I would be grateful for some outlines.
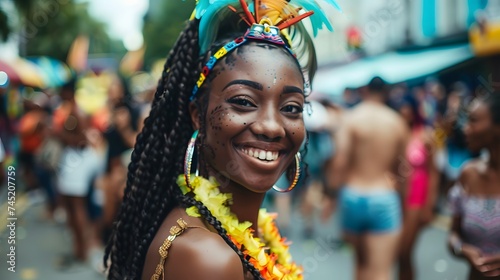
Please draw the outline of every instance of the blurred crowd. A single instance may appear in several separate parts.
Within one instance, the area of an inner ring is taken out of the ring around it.
[[[354,196],[360,202],[365,194],[384,193],[379,189],[345,188],[346,183],[362,186],[361,178],[369,173],[369,160],[354,164],[367,165],[361,168],[346,165],[358,156],[376,161],[375,165],[383,165],[390,152],[397,165],[394,169],[379,170],[385,179],[380,185],[394,186],[399,199],[385,208],[390,210],[383,225],[352,224],[362,213],[341,214],[350,221],[341,225],[352,236],[346,235],[345,240],[358,243],[353,238],[380,231],[394,233],[391,238],[380,241],[387,257],[386,262],[381,255],[374,257],[368,242],[359,244],[356,271],[357,279],[386,279],[362,277],[366,275],[384,275],[384,268],[399,262],[400,279],[413,279],[412,257],[414,245],[420,231],[431,222],[436,214],[452,217],[454,222],[451,230],[450,247],[453,252],[469,259],[472,267],[479,256],[487,256],[481,246],[467,243],[470,237],[464,236],[460,218],[468,215],[458,201],[469,193],[467,188],[457,189],[465,166],[474,160],[492,158],[486,150],[495,144],[489,142],[472,150],[467,145],[466,134],[473,138],[469,116],[472,101],[489,94],[486,88],[470,88],[466,83],[458,81],[446,86],[436,79],[429,79],[420,85],[409,86],[405,84],[388,85],[381,78],[375,78],[367,86],[356,89],[346,89],[339,103],[328,96],[313,91],[303,115],[308,134],[305,160],[308,165],[308,176],[302,176],[303,183],[295,192],[282,194],[270,194],[267,202],[272,203],[278,213],[279,226],[285,236],[290,229],[292,208],[297,204],[304,219],[303,236],[311,239],[316,235],[313,221],[318,217],[323,221],[328,221],[333,213],[347,211]],[[127,177],[127,168],[136,138],[149,111],[155,88],[154,80],[131,93],[131,82],[115,73],[105,72],[96,75],[104,89],[101,106],[85,105],[85,88],[97,80],[72,79],[62,86],[23,100],[22,114],[14,120],[7,111],[8,93],[1,88],[0,138],[4,144],[0,148],[0,161],[8,162],[8,155],[16,155],[19,177],[27,194],[42,193],[46,206],[46,219],[66,224],[72,234],[73,248],[71,253],[61,259],[59,265],[62,270],[76,262],[90,261],[97,270],[101,270],[103,247],[107,241],[123,195]],[[479,197],[493,200],[494,204],[482,203],[480,207],[493,207],[492,217],[500,217],[500,191],[481,191],[471,191]],[[480,138],[498,140],[498,122],[492,122],[495,128],[485,132]],[[487,224],[493,230],[500,228],[500,218],[494,224]],[[366,132],[370,143],[364,143],[360,133]],[[276,185],[288,186],[284,176]],[[498,181],[486,181],[499,190]],[[359,124],[363,119],[368,120],[363,129]],[[497,257],[500,251],[492,249],[491,254]],[[396,244],[392,254],[389,248],[392,243]],[[495,269],[500,269],[500,261],[496,260]],[[341,137],[347,131],[351,139]],[[354,194],[345,193],[345,189],[354,190]],[[349,173],[357,178],[349,179]]]
[[[499,93],[483,85],[473,88],[461,80],[446,85],[431,77],[421,84],[410,86],[406,84],[387,85],[380,77],[374,77],[368,85],[355,89],[345,89],[341,102],[334,102],[331,98],[320,93],[312,93],[310,97],[310,112],[304,114],[306,127],[309,132],[306,160],[310,171],[301,189],[292,194],[276,194],[272,199],[279,214],[280,228],[286,232],[291,224],[289,213],[296,202],[304,219],[303,237],[308,238],[315,236],[313,224],[314,215],[327,222],[333,212],[339,216],[344,241],[352,244],[356,257],[356,279],[391,279],[393,265],[398,265],[399,279],[410,280],[415,278],[413,254],[420,232],[439,216],[449,218],[450,236],[449,247],[452,254],[468,260],[471,267],[469,280],[500,275],[500,239],[491,236],[500,234],[500,187],[498,179],[500,175],[498,147],[500,143]],[[276,184],[287,186],[286,177]],[[469,177],[483,179],[466,182]],[[482,235],[486,240],[477,242]]]
[[[21,113],[17,119],[4,110],[0,124],[1,138],[5,148],[1,154],[4,163],[18,166],[17,178],[21,181],[18,193],[24,192],[32,200],[40,200],[46,203],[44,217],[49,221],[66,224],[71,233],[73,244],[73,250],[60,258],[57,265],[62,270],[70,267],[74,264],[89,261],[98,271],[102,271],[103,248],[108,239],[122,198],[127,176],[127,168],[136,138],[149,111],[155,85],[151,79],[134,83],[115,73],[109,72],[101,72],[73,78],[58,88],[44,90],[23,99]],[[9,94],[4,88],[0,98],[6,105]],[[135,86],[134,91],[129,90],[130,86]],[[2,109],[10,107],[2,105]]]

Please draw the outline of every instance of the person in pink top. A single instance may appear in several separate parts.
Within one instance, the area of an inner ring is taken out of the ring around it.
[[[469,118],[464,130],[468,147],[473,151],[487,151],[486,156],[469,161],[464,167],[456,184],[449,191],[448,198],[453,215],[453,220],[448,242],[449,247],[454,254],[467,260],[470,266],[469,280],[500,279],[500,90],[475,100],[471,104],[469,110]]]
[[[438,173],[433,160],[433,152],[432,129],[426,126],[419,109],[418,103],[413,96],[408,95],[404,97],[399,109],[399,112],[407,122],[411,132],[406,151],[406,163],[410,171],[407,180],[408,183],[404,201],[403,231],[401,241],[399,257],[399,280],[411,280],[415,278],[412,257],[415,242],[422,228],[431,221],[436,198]]]

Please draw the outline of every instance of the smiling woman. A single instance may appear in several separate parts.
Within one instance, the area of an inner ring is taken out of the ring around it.
[[[272,47],[268,43],[251,42],[237,49],[217,65],[216,69],[220,74],[211,81],[210,87],[211,91],[206,110],[206,124],[203,128],[200,115],[202,111],[194,102],[191,108],[191,116],[196,129],[201,129],[205,136],[201,161],[207,162],[206,169],[216,169],[215,175],[221,174],[223,178],[218,178],[219,181],[231,181],[260,196],[272,186],[293,160],[305,136],[302,112],[304,101],[303,86],[305,82],[294,58],[282,48]],[[239,170],[227,169],[227,163],[233,163]],[[230,188],[236,184],[226,184]],[[273,60],[277,63],[267,63]]]
[[[242,279],[302,279],[300,266],[294,263],[273,221],[273,216],[259,209],[266,193],[285,171],[292,182],[288,189],[293,189],[299,180],[301,159],[299,150],[305,138],[305,131],[302,113],[309,80],[313,75],[316,65],[314,48],[301,20],[310,16],[314,32],[324,24],[331,30],[330,24],[315,1],[260,0],[249,5],[243,0],[200,0],[193,15],[167,59],[151,111],[139,136],[132,156],[124,199],[106,254],[106,262],[109,266],[109,279]],[[308,61],[304,66],[298,61]]]

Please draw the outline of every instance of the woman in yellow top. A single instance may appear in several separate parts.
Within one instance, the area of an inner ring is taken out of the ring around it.
[[[301,268],[293,262],[287,246],[274,224],[272,216],[259,209],[266,193],[285,171],[291,183],[287,190],[294,188],[300,176],[301,157],[299,149],[306,136],[302,114],[309,85],[316,66],[314,47],[300,20],[310,17],[314,33],[324,25],[331,30],[329,21],[314,0],[263,0],[247,3],[243,0],[199,0],[192,18],[187,24],[167,59],[150,114],[137,140],[130,165],[124,199],[106,255],[109,265],[108,279],[215,279],[219,280],[260,279],[302,279]]]

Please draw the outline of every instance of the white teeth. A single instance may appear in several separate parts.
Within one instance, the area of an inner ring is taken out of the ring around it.
[[[273,161],[278,159],[279,155],[279,152],[277,151],[269,151],[253,149],[252,148],[250,149],[242,149],[243,152],[248,155],[252,157],[257,158],[261,160]]]
[[[274,159],[273,153],[271,151],[267,151],[266,156],[266,160],[267,160],[269,161]]]
[[[266,159],[266,152],[261,150],[259,154],[259,159]]]
[[[259,156],[259,151],[253,151],[253,157],[257,158],[258,160]]]

